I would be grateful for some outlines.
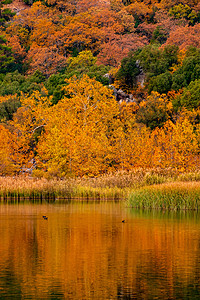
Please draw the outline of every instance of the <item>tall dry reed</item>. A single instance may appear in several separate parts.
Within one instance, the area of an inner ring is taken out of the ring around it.
[[[20,177],[0,177],[0,196],[1,200],[6,200],[10,199],[14,201],[20,200],[24,198],[33,200],[34,199],[47,199],[53,201],[57,199],[87,198],[100,199],[118,199],[120,198],[125,199],[131,191],[138,194],[146,191],[146,187],[154,185],[161,185],[165,183],[168,184],[171,182],[180,181],[196,181],[200,180],[200,173],[196,172],[192,173],[180,174],[173,170],[169,169],[135,169],[130,172],[121,171],[114,174],[109,174],[93,178],[76,178],[58,179],[54,178],[50,179],[19,176]]]

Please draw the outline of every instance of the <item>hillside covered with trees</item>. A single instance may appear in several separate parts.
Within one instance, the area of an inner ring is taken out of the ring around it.
[[[135,168],[169,168],[182,171],[199,169],[200,160],[200,0],[146,0],[142,1],[110,0],[46,0],[42,1],[30,0],[2,0],[0,6],[0,175],[10,175],[29,172],[38,177],[95,176],[120,170],[130,171]]]

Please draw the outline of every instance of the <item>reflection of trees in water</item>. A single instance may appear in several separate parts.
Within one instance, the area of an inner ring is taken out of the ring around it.
[[[175,299],[200,299],[200,254],[196,253],[196,264],[193,273],[190,272],[188,281],[183,281],[180,274],[176,271],[174,266],[172,266],[172,273],[169,272],[169,264],[172,264],[167,260],[167,256],[162,252],[160,259],[158,257],[156,252],[152,251],[145,254],[144,255],[148,256],[148,259],[141,258],[141,259],[137,260],[143,263],[141,265],[139,262],[137,266],[136,277],[132,287],[127,287],[126,282],[122,282],[118,284],[117,289],[117,299],[149,299],[147,300],[155,299],[168,299],[166,300]],[[200,252],[200,241],[199,246],[197,252]],[[194,274],[194,276],[190,275]]]
[[[196,251],[194,250],[195,263],[194,264],[193,272],[190,272],[188,280],[188,281],[185,285],[178,277],[178,275],[174,276],[174,298],[172,299],[184,299],[182,300],[189,299],[200,299],[200,236],[198,236],[198,245]]]
[[[144,287],[144,283],[141,277],[137,277],[135,286],[131,287],[128,287],[125,285],[118,284],[117,287],[117,299],[121,299],[126,300],[130,299],[137,300],[142,300],[147,299],[146,291],[145,291]]]
[[[148,251],[141,256],[140,260],[143,264],[137,264],[136,279],[137,284],[136,289],[137,292],[139,288],[139,295],[135,298],[142,299],[171,299],[172,291],[173,287],[171,286],[170,269],[171,262],[167,256],[167,254],[163,252],[158,252],[154,250],[150,250],[152,251]]]
[[[22,292],[20,282],[20,278],[15,274],[14,267],[11,261],[6,261],[3,268],[1,268],[0,273],[0,299],[9,299],[9,297],[13,299],[22,299]]]
[[[32,286],[32,290],[28,291],[31,293],[25,295],[21,286],[21,280],[20,275],[16,273],[15,268],[11,261],[6,261],[4,265],[3,269],[0,270],[0,298],[1,300],[6,299],[12,299],[16,300],[21,299],[37,299],[37,286]],[[65,298],[63,293],[62,292],[62,287],[60,283],[54,282],[53,284],[45,294],[44,297],[46,299],[53,300],[59,299],[63,299]],[[36,293],[34,295],[34,289]]]
[[[194,251],[195,253],[195,258],[194,273],[193,271],[194,276],[193,280],[188,284],[186,289],[185,290],[186,296],[187,294],[190,300],[191,299],[200,299],[200,236],[198,236],[198,245],[196,251]],[[181,299],[188,299],[188,298],[184,297]]]
[[[56,285],[49,289],[48,298],[50,300],[66,299],[65,298],[64,293],[62,291],[62,286],[60,284],[56,284]]]
[[[80,299],[148,299],[199,299],[200,265],[200,249],[199,220],[193,218],[185,219],[181,214],[179,218],[167,213],[156,212],[149,217],[144,214],[126,217],[126,223],[122,224],[121,211],[107,203],[105,205],[96,203],[93,205],[80,203],[75,205],[69,205],[65,212],[56,206],[44,210],[48,217],[48,222],[43,221],[44,205],[36,216],[28,205],[25,215],[24,210],[20,210],[19,218],[10,218],[5,222],[0,223],[1,242],[0,247],[0,297],[2,300],[4,284],[6,295],[12,292],[12,287],[19,297],[29,295],[36,299]],[[4,281],[7,275],[7,282]]]

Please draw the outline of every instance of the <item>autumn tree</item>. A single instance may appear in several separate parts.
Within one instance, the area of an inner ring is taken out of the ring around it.
[[[18,170],[17,169],[17,168],[14,161],[12,156],[13,152],[15,149],[14,140],[13,142],[14,137],[10,131],[5,126],[1,125],[0,126],[0,142],[1,140],[0,147],[0,176],[11,175]]]
[[[85,75],[79,80],[75,77],[66,81],[65,91],[67,95],[55,106],[52,109],[52,113],[49,117],[48,123],[38,145],[38,155],[41,162],[41,166],[51,172],[55,172],[61,175],[71,174],[83,176],[84,175],[95,175],[106,172],[113,167],[113,161],[111,145],[112,136],[117,133],[114,130],[117,120],[115,118],[118,113],[118,106],[111,91],[98,82]]]
[[[58,54],[57,51],[56,47],[37,47],[37,45],[33,44],[32,44],[26,59],[27,63],[30,65],[30,69],[28,71],[29,74],[33,74],[34,72],[38,70],[47,77],[51,76],[50,75],[58,72],[65,68],[67,60],[66,59],[63,55]]]
[[[90,50],[80,52],[76,57],[69,57],[67,60],[66,68],[65,73],[67,78],[69,78],[75,75],[78,78],[84,74],[86,74],[91,78],[95,78],[99,81],[105,84],[108,84],[108,80],[103,76],[108,72],[110,68],[107,66],[97,64],[97,59],[92,53]]]
[[[197,158],[198,154],[198,138],[195,132],[193,124],[189,120],[185,114],[183,113],[179,118],[175,124],[170,121],[166,123],[162,132],[162,138],[160,139],[161,135],[158,139],[159,133],[156,137],[159,142],[159,147],[162,147],[161,150],[164,155],[162,159],[160,157],[161,164],[163,164],[167,167],[171,167],[176,168],[183,171],[191,169],[196,167]]]
[[[142,2],[136,1],[131,1],[132,3],[126,7],[126,11],[131,14],[134,18],[135,20],[135,27],[138,27],[139,24],[145,21],[149,21],[153,12],[153,10],[145,3],[141,1]]]
[[[101,45],[99,49],[100,51],[98,55],[97,54],[98,62],[99,63],[115,67],[118,67],[122,61],[124,59],[127,57],[130,51],[135,51],[143,47],[148,44],[148,39],[144,36],[140,37],[135,32],[126,34],[121,35],[117,34],[110,36],[108,40]]]
[[[22,95],[20,98],[21,105],[18,109],[14,114],[12,119],[9,123],[10,132],[11,132],[14,138],[14,147],[13,145],[14,152],[12,156],[15,163],[19,171],[24,167],[28,167],[32,158],[33,160],[35,153],[35,149],[37,142],[37,138],[46,124],[47,122],[49,110],[50,109],[51,99],[47,96],[47,92],[44,88],[41,92],[37,91],[33,92],[30,96],[28,95]]]
[[[197,24],[193,26],[181,26],[174,31],[171,31],[169,37],[166,42],[166,44],[172,45],[176,45],[180,47],[180,49],[184,49],[189,47],[190,46],[196,47],[199,48],[200,46],[200,23]]]
[[[88,50],[89,51],[83,51],[79,53],[76,57],[69,57],[66,62],[66,67],[64,71],[56,74],[52,74],[44,83],[44,84],[48,91],[49,95],[53,95],[52,102],[55,104],[64,96],[65,92],[63,88],[66,84],[65,79],[75,76],[80,79],[86,73],[90,78],[94,78],[104,84],[108,84],[108,79],[104,75],[108,72],[110,68],[106,66],[97,64],[97,58],[93,56],[92,52]]]

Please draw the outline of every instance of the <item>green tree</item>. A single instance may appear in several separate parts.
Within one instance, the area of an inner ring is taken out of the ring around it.
[[[163,49],[159,49],[159,45],[153,45],[149,45],[143,48],[141,52],[139,53],[138,58],[142,67],[148,78],[151,78],[152,76],[156,76],[160,74],[165,73],[173,64],[177,63],[178,46],[170,46],[172,45],[167,46]]]
[[[149,92],[154,91],[156,91],[161,94],[164,93],[168,93],[166,92],[170,91],[172,83],[172,74],[168,71],[166,72],[161,74],[157,76],[152,78],[150,81],[148,88]]]
[[[18,98],[13,96],[4,101],[0,103],[0,121],[3,122],[10,120],[12,120],[13,116],[13,115],[21,105],[21,104]]]
[[[4,73],[8,72],[11,68],[12,63],[14,62],[14,58],[12,54],[11,48],[6,45],[6,39],[2,36],[0,36],[0,73]]]
[[[108,83],[107,79],[102,75],[104,75],[108,72],[110,68],[107,66],[101,65],[97,65],[97,58],[93,56],[92,52],[88,50],[80,52],[76,57],[70,57],[67,62],[67,65],[65,73],[67,78],[69,78],[75,75],[79,79],[83,74],[87,74],[90,78],[94,78],[98,81],[104,84],[108,84]]]
[[[189,6],[187,4],[185,5],[181,3],[179,4],[174,6],[169,10],[169,14],[175,18],[177,19],[181,19],[183,18],[190,21],[189,22],[190,24],[194,24],[197,20],[198,22],[198,16],[196,12]]]
[[[116,79],[120,81],[121,87],[127,89],[132,89],[136,80],[136,76],[140,74],[142,68],[143,73],[145,73],[146,77],[146,82],[151,82],[151,86],[149,90],[158,90],[161,92],[166,92],[170,89],[171,83],[171,76],[168,71],[172,66],[173,64],[177,63],[178,47],[169,45],[163,49],[159,49],[159,45],[155,44],[146,46],[140,50],[139,50],[134,53],[130,52],[128,56],[122,60],[120,68],[116,75]],[[167,79],[167,88],[164,87],[164,80]],[[154,89],[152,86],[152,79],[155,84],[153,84],[158,87]],[[162,74],[157,80],[156,77]],[[162,80],[160,84],[157,81]]]
[[[15,72],[3,74],[0,77],[0,95],[4,96],[7,95],[12,95],[16,94],[19,96],[22,92],[27,94],[28,93],[29,94],[36,90],[41,90],[43,79],[38,72],[37,72],[30,76],[25,77],[25,76],[21,74],[17,71],[15,71]]]
[[[47,80],[44,84],[48,91],[48,94],[53,96],[52,99],[52,104],[57,104],[59,100],[61,100],[65,93],[63,89],[63,88],[66,84],[65,79],[66,81],[67,76],[65,74],[61,74],[59,73],[57,74],[52,74]]]
[[[186,79],[184,74],[180,74],[174,73],[176,74],[173,74],[172,80],[172,84],[171,89],[177,91],[183,87],[188,85],[187,84]]]
[[[122,58],[121,66],[119,70],[116,75],[116,79],[120,81],[120,87],[121,87],[126,90],[132,89],[134,85],[136,82],[136,76],[139,75],[140,71],[136,62],[137,62],[137,53],[130,52],[128,56],[123,59]]]
[[[12,0],[3,0],[5,1],[1,1],[0,4],[0,24],[1,26],[5,26],[5,23],[9,21],[15,14],[15,12],[12,12],[10,9],[6,8],[4,10],[3,6],[4,4],[8,4],[12,2]]]
[[[200,52],[194,56],[190,56],[185,58],[182,65],[174,74],[174,75],[179,74],[184,74],[186,84],[188,85],[190,82],[196,79],[199,79],[200,77]]]
[[[183,93],[175,98],[173,101],[173,105],[176,111],[183,107],[184,107],[190,110],[198,108],[200,104],[200,79],[198,80],[192,81],[188,86],[188,87],[183,89]]]
[[[141,103],[138,111],[136,117],[137,122],[142,123],[153,129],[157,127],[161,127],[169,118],[171,114],[172,110],[172,104],[168,99],[166,95],[161,95],[157,92],[152,92],[150,96],[148,96],[146,100]]]
[[[153,33],[152,37],[150,42],[153,44],[153,43],[157,43],[162,44],[166,42],[167,38],[167,34],[164,29],[160,26],[157,26]]]

